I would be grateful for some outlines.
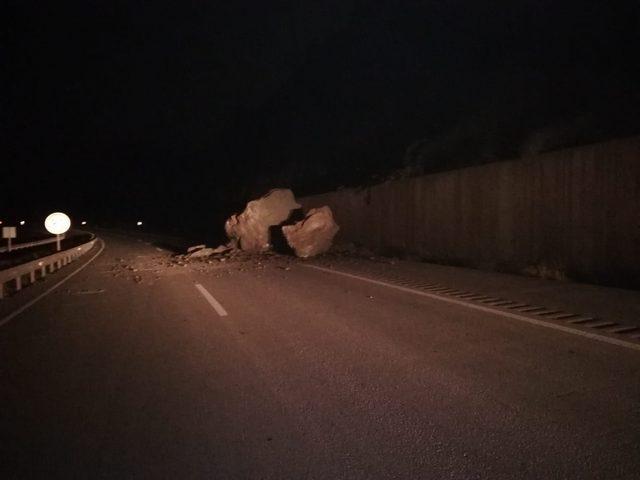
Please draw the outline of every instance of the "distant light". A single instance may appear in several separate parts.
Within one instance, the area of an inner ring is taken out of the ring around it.
[[[4,224],[3,223],[0,219],[0,225]]]
[[[23,220],[18,223],[22,226],[25,225],[26,222]]]
[[[81,225],[85,225],[88,223],[86,221],[82,221],[81,224]]]
[[[141,221],[137,221],[136,225],[139,226],[140,226],[144,223]]]
[[[53,234],[58,235],[62,234],[68,231],[71,225],[71,221],[69,217],[65,214],[60,212],[55,212],[46,217],[44,224],[47,231]]]

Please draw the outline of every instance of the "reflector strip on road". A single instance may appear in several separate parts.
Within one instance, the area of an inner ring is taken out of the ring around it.
[[[500,316],[543,327],[561,331],[567,333],[588,338],[610,344],[635,350],[640,352],[640,344],[633,343],[598,334],[575,329],[561,325],[540,320],[519,314],[492,308],[488,306],[471,303],[463,300],[447,297],[414,289],[396,285],[382,281],[314,265],[301,265],[304,267],[346,277],[389,288],[433,299]],[[539,307],[533,310],[543,309]]]
[[[624,325],[626,326],[622,326],[615,329],[609,330],[613,333],[623,333],[632,332],[640,328],[634,325],[630,326],[631,325]]]
[[[196,289],[200,292],[207,301],[214,309],[218,314],[220,316],[227,316],[228,314],[227,312],[219,302],[200,284],[195,284]]]

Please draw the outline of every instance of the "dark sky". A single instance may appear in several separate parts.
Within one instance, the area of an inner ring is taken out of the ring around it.
[[[37,2],[9,0],[1,39],[7,60],[2,89],[3,170],[0,215],[37,215],[54,208],[97,219],[128,219],[142,215],[159,224],[179,215],[185,224],[225,215],[248,197],[271,187],[292,185],[299,193],[364,182],[403,166],[428,171],[638,132],[640,7],[638,2],[570,1],[488,1],[374,2],[361,0],[142,2],[132,1]]]

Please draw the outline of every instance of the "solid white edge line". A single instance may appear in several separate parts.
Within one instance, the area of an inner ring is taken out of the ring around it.
[[[205,287],[198,283],[196,283],[195,286],[196,288],[213,308],[215,309],[219,316],[227,316],[228,314],[221,304],[208,292]]]
[[[99,238],[96,240],[101,242],[101,247],[97,253],[84,264],[48,289],[24,305],[5,317],[0,322],[0,327],[6,324],[14,318],[29,308],[71,278],[81,271],[97,258],[101,254],[105,247],[105,242]]]
[[[301,265],[306,268],[310,268],[362,281],[429,298],[497,315],[517,320],[531,324],[560,331],[627,348],[634,350],[640,351],[640,345],[633,343],[571,328],[500,310],[494,309],[488,307],[440,296],[405,287],[395,285],[382,281],[375,280],[361,276],[313,265]]]

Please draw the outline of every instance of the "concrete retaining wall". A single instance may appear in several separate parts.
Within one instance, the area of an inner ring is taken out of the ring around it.
[[[347,189],[300,199],[305,208],[327,205],[331,207],[341,228],[338,241],[356,242],[382,252],[415,254],[429,261],[508,271],[563,272],[573,279],[640,288],[640,136],[627,139],[554,152],[533,157],[495,163],[408,179],[391,181],[365,189]]]

